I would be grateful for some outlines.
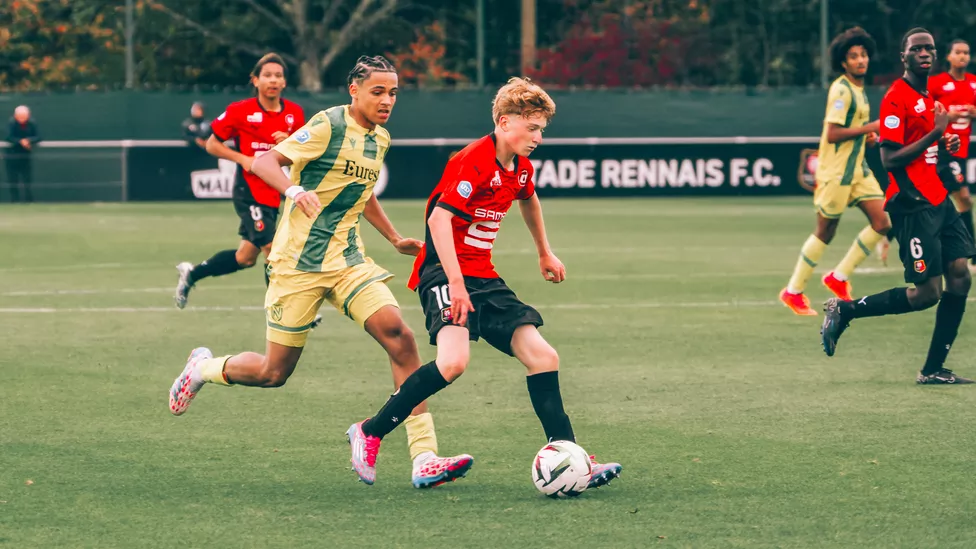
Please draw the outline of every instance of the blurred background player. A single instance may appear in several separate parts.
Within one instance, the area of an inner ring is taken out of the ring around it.
[[[844,300],[850,300],[851,285],[848,279],[854,270],[882,240],[890,228],[890,221],[883,208],[884,193],[864,159],[865,147],[876,144],[879,121],[870,122],[870,107],[863,86],[870,59],[875,51],[875,42],[868,33],[858,26],[845,31],[833,39],[829,48],[833,70],[844,72],[830,86],[819,150],[814,201],[817,210],[815,232],[805,241],[788,285],[780,293],[780,301],[798,315],[817,316],[804,293],[807,281],[836,232],[840,219],[846,208],[857,205],[865,214],[870,222],[859,234],[845,256],[834,270],[823,276],[822,283],[834,294]]]
[[[423,243],[401,236],[390,222],[372,191],[392,141],[384,127],[396,101],[398,78],[394,67],[384,57],[361,57],[348,77],[351,105],[338,106],[319,113],[304,127],[254,163],[251,169],[288,198],[281,226],[271,252],[271,279],[266,296],[267,334],[266,354],[248,353],[214,358],[208,348],[195,349],[170,392],[170,409],[176,415],[182,414],[205,383],[279,388],[293,372],[302,353],[311,324],[325,298],[340,312],[357,322],[388,352],[396,388],[421,365],[414,335],[402,319],[397,302],[385,282],[394,276],[367,257],[360,235],[359,218],[363,215],[401,254],[417,255]],[[424,403],[418,402],[416,408],[405,412],[411,456],[414,460],[413,485],[419,488],[432,487],[464,475],[474,462],[468,455],[439,459],[433,421]],[[291,181],[282,173],[281,166],[293,166]]]
[[[8,128],[7,141],[11,146],[4,152],[7,176],[10,182],[11,202],[17,202],[23,195],[23,203],[33,202],[33,196],[31,188],[33,179],[32,164],[32,155],[33,147],[41,140],[37,127],[32,118],[30,110],[26,105],[16,107]]]
[[[526,367],[529,396],[548,440],[576,441],[570,420],[564,410],[558,379],[559,355],[537,330],[544,322],[537,310],[521,301],[498,275],[491,261],[491,251],[502,221],[515,200],[538,250],[540,271],[546,280],[556,283],[565,280],[565,268],[548,244],[540,202],[533,185],[533,168],[527,157],[542,141],[542,132],[555,112],[555,103],[542,88],[522,78],[513,78],[497,92],[491,107],[495,131],[464,148],[449,161],[428,202],[425,217],[427,227],[425,247],[416,260],[408,286],[419,293],[431,344],[437,346],[437,358],[414,372],[375,416],[348,428],[354,468],[363,480],[375,478],[375,462],[382,438],[395,429],[399,422],[413,407],[447,386],[465,372],[470,356],[470,342],[483,337],[489,345],[519,360]],[[620,474],[621,466],[616,463],[598,464],[591,455],[593,470],[589,488],[605,485]]]
[[[204,103],[197,101],[191,106],[190,117],[184,120],[182,124],[184,139],[190,144],[200,148],[205,151],[207,147],[207,141],[212,133],[209,121],[205,120]]]
[[[822,347],[828,356],[834,356],[838,340],[853,319],[914,312],[938,305],[932,338],[925,362],[916,379],[918,384],[960,384],[973,382],[956,375],[944,365],[964,314],[971,280],[966,261],[976,255],[976,246],[951,201],[947,199],[948,193],[938,175],[936,166],[940,148],[954,154],[959,148],[959,135],[945,133],[950,121],[949,113],[927,93],[927,78],[936,58],[934,38],[926,29],[914,28],[903,37],[901,57],[906,69],[903,78],[896,81],[884,96],[881,107],[881,159],[890,176],[886,196],[886,210],[890,212],[904,270],[905,281],[914,284],[913,288],[900,287],[852,301],[833,298],[824,303],[826,313],[821,330]]]
[[[946,130],[947,134],[959,135],[960,147],[955,153],[941,152],[939,157],[938,172],[951,197],[970,236],[974,236],[974,229],[972,213],[972,199],[964,175],[963,168],[968,157],[971,134],[971,119],[976,112],[976,76],[966,71],[970,62],[970,46],[966,41],[957,39],[950,43],[946,60],[949,66],[949,71],[929,78],[928,85],[929,94],[934,101],[939,101],[950,113],[950,124]],[[971,262],[970,269],[974,268]]]
[[[269,53],[258,61],[251,73],[251,81],[257,96],[233,103],[211,124],[212,134],[206,142],[206,150],[214,156],[236,162],[239,166],[233,190],[233,203],[240,220],[238,233],[242,239],[237,249],[222,250],[196,266],[186,261],[177,265],[179,277],[174,299],[178,308],[185,308],[190,291],[196,283],[207,277],[226,275],[254,266],[261,252],[268,257],[275,232],[279,210],[281,195],[251,171],[254,158],[272,149],[305,123],[303,109],[295,103],[280,97],[286,86],[286,66],[278,54]],[[237,150],[232,149],[223,143],[229,140],[235,141]],[[266,285],[269,276],[265,273]]]

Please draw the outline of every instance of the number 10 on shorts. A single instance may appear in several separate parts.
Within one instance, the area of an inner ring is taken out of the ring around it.
[[[444,309],[451,306],[451,302],[450,298],[448,285],[442,285],[431,288],[431,292],[433,292],[437,301],[439,309]]]

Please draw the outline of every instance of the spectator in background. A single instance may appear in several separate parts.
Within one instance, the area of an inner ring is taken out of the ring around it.
[[[192,104],[189,118],[185,119],[182,124],[183,128],[184,136],[188,143],[197,145],[202,150],[206,151],[206,141],[212,133],[210,123],[204,117],[204,104],[198,101]]]
[[[33,198],[31,189],[32,175],[31,153],[34,145],[41,140],[35,124],[31,118],[31,114],[28,107],[22,105],[15,108],[13,117],[10,122],[7,139],[10,145],[5,157],[7,174],[11,184],[11,202],[18,202],[20,195],[20,186],[23,185],[24,195],[24,202],[32,202]]]

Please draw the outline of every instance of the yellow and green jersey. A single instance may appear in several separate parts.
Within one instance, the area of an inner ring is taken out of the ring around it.
[[[273,148],[292,161],[291,176],[293,183],[317,194],[323,208],[316,218],[309,218],[289,199],[285,201],[283,214],[275,235],[269,260],[306,272],[332,272],[365,262],[365,251],[360,235],[359,220],[379,175],[391,141],[389,133],[381,127],[369,130],[361,126],[350,116],[348,104],[319,112],[304,126]]]
[[[864,157],[864,148],[865,135],[832,144],[827,142],[827,132],[830,124],[837,124],[847,128],[861,127],[869,122],[870,108],[867,96],[863,88],[856,85],[843,75],[833,82],[829,90],[825,116],[818,154],[818,165],[816,173],[817,183],[839,180],[842,185],[850,185],[855,177],[866,177],[870,172]]]

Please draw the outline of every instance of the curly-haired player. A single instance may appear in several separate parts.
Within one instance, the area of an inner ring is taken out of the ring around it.
[[[807,281],[836,232],[841,216],[848,207],[857,206],[868,216],[869,224],[859,234],[845,256],[834,270],[824,275],[822,282],[834,295],[850,301],[851,286],[848,279],[856,268],[884,238],[892,225],[883,207],[884,193],[864,159],[865,147],[876,145],[880,122],[870,122],[870,107],[863,86],[870,59],[875,51],[875,42],[867,32],[857,26],[845,31],[833,39],[830,48],[832,68],[843,73],[830,86],[818,156],[814,202],[816,209],[816,228],[804,244],[789,283],[780,293],[780,301],[798,315],[816,315],[804,293]]]

